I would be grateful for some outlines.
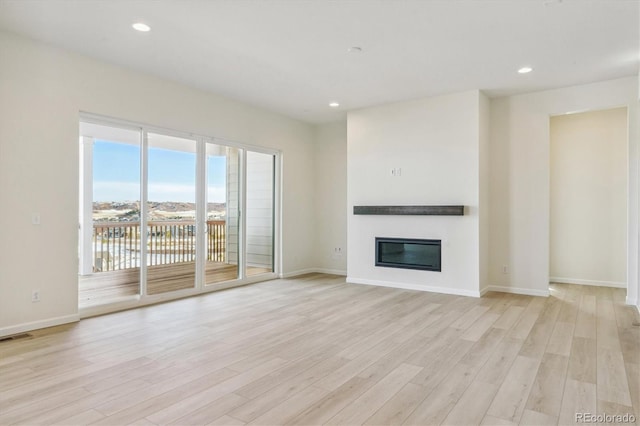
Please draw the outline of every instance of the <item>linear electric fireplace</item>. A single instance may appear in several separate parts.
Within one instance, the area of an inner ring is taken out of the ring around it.
[[[376,237],[375,241],[376,255],[375,266],[436,271],[441,271],[441,240],[409,239]]]

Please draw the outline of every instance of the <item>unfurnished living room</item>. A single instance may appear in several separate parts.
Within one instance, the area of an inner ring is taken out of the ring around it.
[[[537,425],[640,424],[640,213],[640,0],[0,0],[0,421],[0,425]]]

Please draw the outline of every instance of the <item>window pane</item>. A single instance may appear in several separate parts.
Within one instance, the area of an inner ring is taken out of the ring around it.
[[[148,158],[147,247],[147,294],[151,295],[195,287],[196,236],[196,142],[192,140],[151,133],[148,133]]]
[[[140,158],[141,152],[139,131],[86,123],[80,123],[81,142],[80,217],[80,253],[79,306],[85,307],[113,302],[139,294],[139,284],[141,257],[140,202]]]
[[[212,144],[207,144],[207,230],[206,239],[207,260],[205,268],[205,284],[212,284],[237,279],[239,270],[238,265],[238,234],[239,180],[239,149]]]
[[[274,161],[273,155],[247,151],[247,165],[246,224],[247,234],[246,245],[247,267],[246,275],[250,276],[273,271],[274,257]]]

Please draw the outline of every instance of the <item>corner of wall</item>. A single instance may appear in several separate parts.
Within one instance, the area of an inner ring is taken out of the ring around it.
[[[490,99],[480,90],[479,95],[479,201],[479,289],[482,295],[489,286],[490,250],[489,244],[490,232],[490,216],[491,212],[490,195],[490,167],[491,162],[490,149]]]
[[[314,271],[346,276],[347,266],[347,196],[346,192],[347,184],[347,130],[346,121],[341,121],[316,125],[314,129],[314,211],[315,235],[313,245]]]

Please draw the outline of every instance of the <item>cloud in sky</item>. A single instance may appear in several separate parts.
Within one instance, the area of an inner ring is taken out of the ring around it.
[[[96,201],[131,201],[140,199],[140,184],[133,182],[103,181],[95,181],[93,187],[93,199]],[[153,201],[162,202],[166,201],[179,202],[195,202],[195,189],[193,185],[178,184],[172,183],[150,183],[148,190],[148,200]],[[221,203],[225,202],[225,187],[222,185],[209,185],[207,191],[208,202],[216,202]]]

